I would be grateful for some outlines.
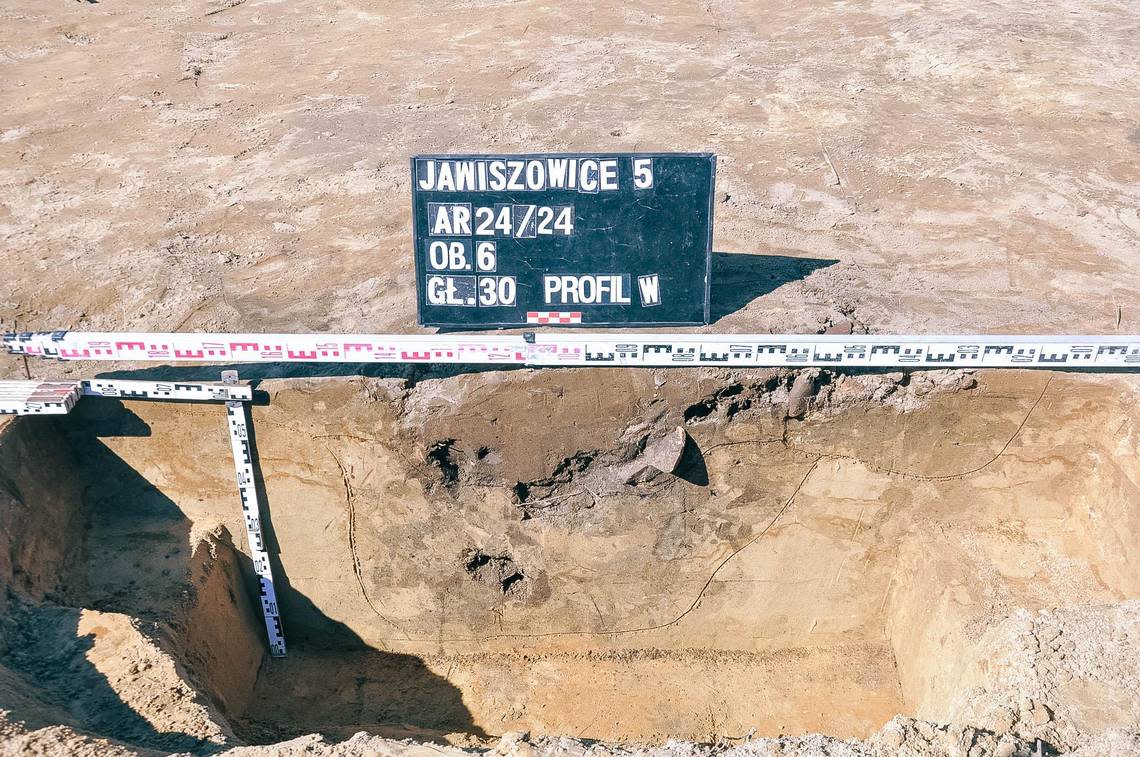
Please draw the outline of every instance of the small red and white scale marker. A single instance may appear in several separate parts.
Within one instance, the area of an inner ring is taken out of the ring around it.
[[[578,311],[528,311],[526,315],[528,324],[541,325],[549,325],[582,324],[582,312]]]

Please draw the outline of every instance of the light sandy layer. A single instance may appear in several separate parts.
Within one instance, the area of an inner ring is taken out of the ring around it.
[[[224,534],[244,532],[233,489],[221,408],[140,402],[84,404],[59,425],[76,459],[91,520],[69,603],[173,624],[167,647],[226,720],[240,738],[265,742],[316,732],[343,739],[362,729],[384,736],[470,740],[515,731],[651,744],[821,732],[840,738],[869,738],[897,713],[1073,748],[1113,729],[1132,728],[1140,714],[1140,621],[1135,604],[1140,578],[1130,552],[1140,528],[1134,504],[1138,437],[1134,378],[1023,372],[832,375],[827,373],[567,370],[469,374],[409,383],[392,379],[267,380],[269,403],[252,410],[267,504],[264,526],[271,545],[290,656],[259,665],[262,632],[237,573],[250,567]],[[680,432],[689,440],[674,474],[655,474],[639,462]],[[87,724],[87,730],[154,747],[161,739]],[[156,724],[180,723],[177,698],[148,715]],[[138,695],[130,676],[121,676],[124,702]]]
[[[708,150],[719,154],[715,247],[714,282],[716,331],[810,331],[847,317],[875,332],[1139,332],[1140,149],[1139,22],[1131,3],[1001,2],[738,3],[730,0],[553,4],[530,0],[365,3],[304,1],[51,3],[15,0],[0,10],[0,256],[6,272],[0,324],[5,329],[308,331],[415,331],[408,158],[419,151]]]

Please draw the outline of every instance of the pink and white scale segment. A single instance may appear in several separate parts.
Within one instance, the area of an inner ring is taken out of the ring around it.
[[[908,368],[1109,368],[1140,369],[1140,335],[1102,336],[980,335],[949,336],[939,335],[805,335],[661,333],[548,333],[465,335],[145,333],[109,333],[56,331],[4,335],[4,343],[10,354],[67,360],[143,362],[243,363],[256,362],[423,363],[498,364],[553,366],[887,367]]]
[[[582,324],[582,313],[579,311],[527,311],[527,324],[546,325]]]

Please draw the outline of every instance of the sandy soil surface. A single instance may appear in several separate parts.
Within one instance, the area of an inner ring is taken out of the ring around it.
[[[23,419],[0,430],[0,751],[48,753],[426,754],[463,748],[495,755],[634,755],[642,743],[662,754],[1031,754],[1037,745],[1088,756],[1140,750],[1140,568],[1133,553],[1140,534],[1140,383],[1134,376],[1036,372],[843,375],[817,371],[440,371],[379,366],[360,376],[289,378],[273,366],[244,370],[269,400],[252,410],[290,658],[267,660],[219,408],[87,400],[66,420]],[[0,10],[0,329],[415,332],[407,157],[418,152],[705,150],[719,154],[711,331],[814,332],[835,328],[876,333],[1140,332],[1140,88],[1140,18],[1128,2],[735,3],[728,0],[561,4],[484,0],[430,4],[240,0],[53,2],[9,1]],[[645,469],[646,450],[680,432],[685,454],[672,472]],[[31,364],[33,375],[91,374],[95,366]],[[213,369],[154,369],[145,375],[216,377]],[[0,377],[23,375],[22,363],[6,360]]]
[[[878,333],[1139,331],[1137,254],[1140,250],[1139,21],[1130,2],[832,3],[645,2],[568,4],[483,0],[431,4],[201,0],[160,4],[142,0],[91,3],[10,1],[0,11],[0,257],[6,272],[0,315],[2,328],[96,330],[415,331],[407,158],[422,151],[707,150],[719,154],[715,250],[744,256],[717,259],[716,330],[810,332],[844,315]]]

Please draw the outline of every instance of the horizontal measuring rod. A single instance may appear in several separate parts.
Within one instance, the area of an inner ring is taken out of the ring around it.
[[[241,402],[252,402],[252,389],[248,386],[203,382],[174,382],[109,379],[92,379],[80,381],[83,396],[114,397],[124,399],[139,399],[218,402],[236,401]]]
[[[203,382],[172,382],[114,379],[90,379],[75,381],[0,381],[0,414],[30,415],[51,414],[67,414],[83,396],[109,397],[123,399],[230,402],[250,402],[253,398],[250,386]]]
[[[174,362],[275,362],[499,364],[537,366],[631,366],[834,367],[961,368],[984,367],[1005,368],[1046,367],[1140,369],[1140,336],[942,335],[887,336],[660,333],[541,333],[510,335],[229,334],[221,333],[115,333],[55,331],[4,335],[4,343],[10,354],[67,360]]]

